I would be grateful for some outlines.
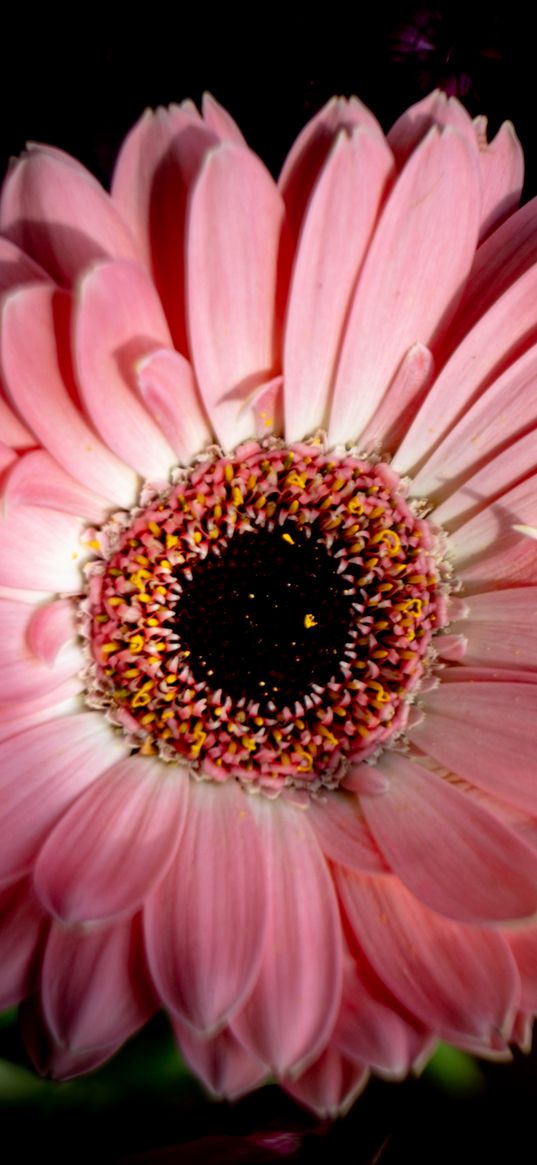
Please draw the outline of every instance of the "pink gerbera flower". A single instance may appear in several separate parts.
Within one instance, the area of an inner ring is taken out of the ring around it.
[[[1,521],[1,1005],[24,999],[29,1046],[40,1070],[67,1077],[100,1064],[161,1005],[170,1013],[184,1057],[214,1093],[232,1098],[274,1075],[294,1097],[322,1114],[342,1111],[372,1072],[399,1078],[424,1061],[438,1037],[483,1055],[506,1055],[510,1041],[525,1045],[537,999],[537,542],[519,528],[537,525],[537,238],[535,202],[516,212],[522,177],[521,149],[509,124],[487,146],[484,122],[437,92],[403,115],[386,139],[373,116],[356,100],[332,100],[298,136],[276,185],[230,118],[210,97],[199,114],[191,103],[143,115],[121,149],[110,197],[76,161],[56,149],[32,146],[7,174],[0,206],[3,515]]]

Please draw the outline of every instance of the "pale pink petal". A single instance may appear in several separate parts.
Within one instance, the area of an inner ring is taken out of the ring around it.
[[[343,130],[351,133],[354,128],[365,126],[380,140],[385,140],[378,122],[372,113],[354,96],[349,99],[334,97],[311,119],[298,135],[283,165],[278,184],[286,205],[288,218],[294,238],[298,236],[304,212],[317,177],[338,134]]]
[[[388,133],[387,140],[394,153],[398,167],[402,168],[411,154],[434,126],[441,129],[451,126],[460,132],[472,145],[476,144],[476,133],[469,114],[456,97],[448,97],[441,89],[436,89],[418,102],[409,107],[398,119]]]
[[[167,875],[148,899],[146,909],[146,935],[149,964],[160,995],[174,1013],[201,1031],[212,1032],[239,1006],[250,991],[259,969],[266,929],[266,878],[260,837],[252,818],[248,799],[232,781],[222,785],[191,782],[188,814],[179,851]]]
[[[358,870],[379,873],[387,867],[367,827],[358,799],[351,795],[331,792],[324,798],[311,799],[308,809],[308,818],[314,830],[322,850],[329,859]]]
[[[5,510],[17,505],[44,506],[79,516],[99,524],[103,522],[110,512],[110,503],[73,479],[48,453],[42,450],[34,450],[20,457],[3,482],[2,498]]]
[[[39,724],[46,720],[68,717],[82,710],[83,704],[80,694],[83,687],[82,679],[78,677],[69,679],[51,690],[29,700],[0,704],[0,741],[5,740]]]
[[[448,432],[417,474],[413,478],[412,495],[429,497],[439,493],[443,495],[461,480],[515,438],[537,423],[537,346],[533,345],[477,398]]]
[[[484,808],[456,787],[399,753],[387,751],[376,764],[391,778],[390,790],[385,796],[362,798],[363,812],[370,828],[392,869],[414,895],[433,910],[462,922],[487,923],[527,917],[537,911],[537,856],[509,829]],[[465,706],[465,717],[471,718]]]
[[[0,820],[0,880],[7,880],[23,874],[29,869],[49,831],[71,802],[112,763],[128,751],[128,744],[114,734],[99,713],[84,712],[66,719],[48,720],[4,741],[0,747],[0,786],[3,808]]]
[[[27,283],[35,283],[39,281],[48,279],[46,273],[22,250],[6,238],[0,238],[0,294]]]
[[[1,358],[7,388],[16,406],[38,438],[60,465],[78,481],[98,494],[102,492],[120,505],[129,506],[135,501],[138,492],[136,475],[116,458],[99,439],[83,418],[71,397],[76,396],[68,361],[70,342],[70,303],[68,297],[46,286],[24,289],[6,297],[2,315],[1,342]],[[28,334],[32,336],[32,343],[28,345]]]
[[[24,426],[13,410],[7,403],[3,396],[0,394],[0,431],[3,440],[9,446],[14,449],[21,449],[30,448],[35,445],[35,438],[26,426]]]
[[[8,514],[0,517],[0,537],[2,548],[2,558],[0,562],[0,581],[4,586],[22,587],[37,591],[64,592],[79,592],[82,585],[81,568],[88,552],[80,539],[85,527],[77,517],[42,507],[21,505],[10,510]]]
[[[340,131],[314,188],[303,224],[295,260],[285,332],[284,361],[285,435],[289,441],[298,440],[326,426],[329,397],[349,304],[392,167],[392,158],[384,140],[365,128],[350,131]],[[362,179],[367,172],[367,183]]]
[[[403,1079],[422,1052],[426,1036],[423,1028],[416,1022],[412,1024],[409,1018],[404,1019],[396,1008],[394,1000],[376,979],[363,960],[358,965],[354,959],[346,958],[342,1002],[331,1040],[348,1058],[369,1066],[384,1077],[391,1079]]]
[[[0,893],[0,1006],[3,1010],[16,1004],[28,994],[35,984],[39,948],[44,928],[45,916],[38,904],[29,879],[6,886]]]
[[[216,135],[201,119],[195,108],[184,103],[167,109],[147,110],[124,141],[118,158],[112,184],[112,198],[136,238],[148,270],[152,272],[176,346],[183,353],[188,356],[188,346],[185,315],[184,261],[186,208],[189,190],[194,182],[205,153],[219,141]]]
[[[334,1119],[345,1114],[363,1090],[369,1078],[369,1073],[362,1065],[344,1056],[338,1048],[330,1045],[311,1066],[297,1078],[284,1078],[281,1082],[285,1090],[296,1100],[310,1109],[321,1119]]]
[[[73,638],[75,631],[72,604],[68,604],[70,616],[68,629],[65,618],[56,622],[55,655],[50,652],[47,659],[39,658],[31,642],[31,628],[34,615],[42,623],[54,618],[54,613],[46,614],[51,605],[36,609],[24,603],[0,599],[0,679],[2,687],[2,701],[11,705],[43,695],[64,683],[66,679],[82,669],[83,657],[79,646],[73,642],[67,645]],[[11,707],[11,714],[18,710]]]
[[[243,146],[247,146],[244,136],[234,120],[226,109],[218,103],[210,93],[204,92],[202,96],[202,112],[204,121],[214,132],[221,141],[227,140]]]
[[[167,348],[155,351],[140,361],[136,370],[136,380],[142,399],[182,464],[186,465],[210,442],[211,434],[203,406],[200,400],[191,365],[181,354],[171,349]]]
[[[258,1058],[250,1054],[238,1041],[230,1028],[225,1028],[215,1036],[205,1039],[176,1018],[172,1018],[173,1028],[183,1056],[192,1070],[200,1077],[204,1084],[216,1098],[234,1100],[260,1085],[266,1076],[268,1069]]]
[[[15,464],[18,459],[18,454],[13,448],[1,441],[0,442],[0,473],[5,481],[6,470]],[[0,430],[1,428],[1,421],[0,423]]]
[[[534,924],[519,930],[511,930],[506,933],[507,940],[516,962],[520,975],[522,987],[521,1000],[521,1007],[533,1013],[537,1012],[537,926]]]
[[[283,431],[283,376],[279,375],[273,378],[254,392],[250,398],[246,407],[251,407],[255,420],[256,437],[261,440],[272,432],[278,433]]]
[[[537,761],[537,747],[533,730],[537,713],[537,686],[533,683],[520,683],[475,681],[462,684],[454,680],[423,696],[424,719],[412,732],[413,742],[443,765],[478,786],[532,814],[537,814],[537,785],[535,779],[535,768]]]
[[[467,601],[467,617],[451,624],[451,631],[465,635],[465,653],[461,661],[465,666],[521,668],[535,670],[537,666],[537,586],[530,586],[472,595]]]
[[[470,590],[485,590],[492,585],[497,586],[534,581],[537,558],[537,543],[516,529],[517,525],[535,526],[537,522],[537,474],[533,474],[497,499],[488,507],[466,522],[452,535],[451,542],[456,572]]]
[[[27,1051],[39,1075],[61,1081],[71,1079],[80,1075],[92,1072],[112,1056],[117,1050],[117,1043],[86,1050],[72,1050],[55,1042],[44,1022],[38,996],[32,996],[24,1002],[20,1010],[20,1018],[22,1033]]]
[[[155,999],[147,976],[144,972],[140,932],[136,922],[129,921],[109,928],[68,928],[52,923],[44,955],[41,978],[41,994],[44,1017],[54,1039],[73,1050],[86,1051],[108,1045],[118,1046],[147,1021],[155,1009]]]
[[[486,237],[517,210],[522,191],[524,176],[524,158],[522,149],[511,122],[504,122],[491,142],[487,144],[486,137],[487,118],[476,118],[474,124],[481,147],[479,156],[481,167],[483,183],[482,221],[480,238]]]
[[[85,789],[52,829],[37,859],[34,875],[37,892],[46,909],[67,923],[95,921],[134,912],[169,867],[180,839],[187,807],[188,783],[181,774],[158,760],[135,756],[121,760]]]
[[[150,278],[140,266],[123,262],[96,264],[80,281],[74,321],[74,356],[79,387],[89,416],[105,442],[117,455],[145,478],[165,479],[177,459],[160,429],[136,396],[136,367],[140,358],[163,346],[171,345],[171,339],[158,297]]]
[[[526,345],[534,327],[533,307],[537,293],[537,264],[520,277],[499,297],[465,337],[443,368],[409,428],[394,458],[394,466],[399,473],[412,473],[477,399],[486,386],[501,375],[520,354],[522,344]]]
[[[365,450],[377,447],[388,449],[396,448],[403,436],[429,388],[434,376],[434,360],[429,348],[417,342],[406,353],[395,375],[377,409],[361,436],[361,445]]]
[[[36,656],[51,666],[67,643],[77,635],[77,627],[75,610],[72,603],[68,600],[58,600],[38,608],[33,615],[29,624],[26,637],[29,646]]]
[[[240,411],[244,398],[277,372],[278,340],[275,312],[279,294],[278,283],[284,209],[280,196],[270,176],[256,156],[233,144],[225,143],[208,152],[192,197],[189,219],[187,281],[189,330],[194,368],[211,423],[224,448],[231,448],[254,432],[253,416],[249,410]]]
[[[33,148],[13,165],[4,184],[0,205],[0,228],[5,235],[23,249],[59,283],[69,286],[83,268],[94,259],[107,256],[134,259],[138,257],[135,242],[109,197],[89,172],[59,151]]]
[[[233,1027],[239,1038],[251,1052],[270,1065],[278,1075],[304,1068],[324,1047],[332,1029],[340,1002],[342,966],[342,934],[332,880],[305,812],[279,800],[273,804],[256,797],[254,807],[268,865],[269,889],[269,925],[261,969],[253,990],[241,1012],[233,1020]]]
[[[337,881],[348,918],[356,939],[375,971],[393,994],[409,1011],[440,1036],[455,1041],[467,1037],[487,1041],[493,1032],[508,1031],[516,1008],[520,989],[515,965],[505,940],[499,932],[455,923],[428,910],[395,878],[374,878],[338,869]]]
[[[472,263],[477,235],[480,203],[478,163],[474,152],[464,137],[450,127],[440,135],[434,127],[410,158],[390,195],[364,264],[350,313],[335,384],[329,435],[330,444],[356,439],[372,416],[408,349],[417,341],[434,349],[434,336],[453,312]]]

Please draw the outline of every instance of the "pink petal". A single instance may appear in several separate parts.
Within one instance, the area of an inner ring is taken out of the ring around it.
[[[35,983],[38,951],[44,927],[44,914],[39,907],[30,883],[26,880],[11,884],[0,891],[0,1006],[3,1010],[16,1004],[29,993]]]
[[[14,164],[4,184],[0,205],[0,230],[24,250],[60,284],[70,285],[81,270],[93,260],[107,256],[134,259],[138,257],[134,241],[108,196],[89,172],[60,151],[32,147],[29,152]]]
[[[464,665],[522,668],[535,670],[537,666],[537,586],[530,586],[472,595],[467,604],[467,618],[451,623],[451,631],[465,635],[466,650],[462,661]]]
[[[44,954],[41,981],[42,1005],[45,1019],[54,1039],[72,1050],[85,1051],[109,1045],[117,1047],[148,1020],[155,1008],[155,1000],[144,967],[138,926],[129,921],[106,929],[68,929],[53,922]]]
[[[43,506],[83,517],[89,521],[101,524],[110,512],[110,503],[76,481],[44,450],[34,450],[19,458],[5,479],[3,491],[4,508],[18,505]]]
[[[506,936],[518,968],[522,984],[521,1007],[533,1013],[537,1012],[537,926],[533,924],[522,929],[508,932]]]
[[[147,479],[165,479],[176,460],[172,449],[136,394],[136,366],[141,357],[162,346],[171,345],[171,340],[161,306],[152,282],[140,266],[118,262],[97,264],[81,281],[74,323],[74,348],[78,382],[88,414],[105,442],[123,460]]]
[[[524,160],[523,151],[512,124],[508,122],[503,123],[493,140],[487,145],[486,136],[487,118],[476,118],[474,123],[481,147],[479,156],[483,182],[482,222],[480,238],[486,237],[517,210],[522,191],[524,176]]]
[[[70,375],[68,359],[70,344],[70,305],[68,297],[46,286],[23,289],[6,298],[3,310],[1,336],[1,357],[7,388],[17,408],[25,418],[38,439],[64,469],[85,486],[99,494],[104,490],[105,494],[120,505],[130,506],[137,497],[137,477],[107,449],[82,417],[72,398],[77,394]],[[32,336],[31,346],[27,341],[28,335]]]
[[[537,814],[537,786],[535,780],[537,753],[533,728],[537,714],[537,685],[530,683],[519,683],[475,681],[463,684],[456,682],[447,683],[423,697],[424,719],[412,732],[412,741],[440,763],[476,785],[532,814]]]
[[[121,760],[85,789],[66,811],[50,833],[39,855],[35,870],[36,889],[46,909],[67,923],[95,921],[119,916],[137,909],[169,867],[180,839],[186,813],[188,784],[183,775],[158,761],[136,755]]]
[[[326,425],[329,396],[349,303],[378,212],[379,205],[392,169],[392,158],[384,140],[365,128],[340,131],[314,188],[303,224],[295,262],[286,325],[284,351],[285,397],[285,431],[288,441],[298,440]],[[368,176],[367,182],[362,181],[365,172]]]
[[[499,932],[458,924],[433,913],[420,903],[397,879],[377,878],[338,870],[337,881],[350,924],[360,946],[379,977],[407,1009],[437,1034],[454,1042],[468,1037],[488,1042],[493,1032],[508,1030],[518,1001],[519,985],[515,967],[506,942]]]
[[[249,410],[240,413],[240,406],[250,392],[275,374],[277,358],[277,331],[274,309],[278,299],[279,262],[284,209],[275,185],[260,161],[250,152],[230,143],[225,143],[208,152],[192,197],[189,222],[187,279],[189,328],[193,362],[203,399],[216,434],[224,448],[231,448],[254,432],[253,418]]]
[[[402,438],[428,390],[434,375],[434,361],[431,351],[422,344],[416,343],[408,350],[376,411],[360,437],[362,448],[396,448]]]
[[[23,449],[31,447],[35,444],[35,439],[27,427],[23,425],[21,421],[5,400],[0,394],[0,431],[2,435],[3,441],[14,449]]]
[[[494,510],[494,504],[498,498],[500,507],[507,491],[532,473],[537,463],[537,427],[514,442],[486,463],[456,489],[435,511],[435,521],[447,528],[459,527],[481,511],[485,506],[490,510]]]
[[[479,206],[479,177],[476,156],[466,139],[450,127],[441,135],[433,128],[407,163],[387,202],[364,265],[350,313],[335,385],[328,440],[333,444],[356,438],[369,421],[407,351],[416,341],[432,347],[439,324],[452,314],[473,260],[478,228]]]
[[[273,378],[256,390],[249,399],[247,407],[251,407],[255,420],[255,429],[257,438],[261,440],[271,432],[278,433],[283,431],[283,376],[279,375]]]
[[[3,810],[0,820],[1,839],[0,850],[0,880],[8,880],[25,873],[33,862],[37,851],[60,816],[83,789],[92,782],[118,757],[125,753],[128,746],[116,736],[100,714],[87,711],[66,719],[48,720],[6,740],[0,746],[0,786],[2,794]]]
[[[59,654],[68,642],[77,635],[77,628],[75,610],[72,603],[68,600],[58,600],[39,607],[32,617],[28,627],[27,636],[28,645],[36,656],[50,666],[54,664]]]
[[[519,354],[522,343],[526,343],[535,323],[532,309],[537,293],[537,265],[517,279],[493,304],[461,342],[438,376],[395,455],[393,464],[399,473],[411,473],[478,398],[484,387],[502,374]]]
[[[273,803],[256,798],[254,807],[268,864],[269,888],[269,925],[261,969],[253,990],[241,1012],[233,1020],[234,1031],[249,1050],[271,1066],[278,1075],[299,1070],[318,1055],[328,1040],[340,1003],[342,964],[342,943],[341,926],[331,877],[305,813],[279,800]]]
[[[265,870],[259,835],[251,815],[248,798],[233,781],[222,785],[191,782],[189,810],[178,854],[166,877],[149,897],[146,908],[146,937],[149,963],[158,991],[168,1007],[186,1022],[203,1031],[212,1033],[239,1006],[250,991],[259,969],[266,929]]]
[[[194,1032],[190,1027],[172,1017],[173,1028],[183,1056],[192,1070],[216,1098],[234,1100],[261,1084],[267,1074],[267,1067],[245,1050],[236,1038],[230,1028],[225,1028],[214,1037],[205,1039]]]
[[[195,180],[205,154],[219,140],[212,129],[203,123],[196,110],[185,105],[158,109],[155,113],[147,110],[123,143],[117,162],[112,185],[112,198],[136,238],[148,270],[152,273],[166,314],[176,347],[186,355],[188,351],[185,316],[184,266],[186,205],[189,191]]]
[[[55,656],[44,661],[36,657],[30,639],[30,629],[35,609],[26,604],[0,599],[0,678],[3,702],[11,704],[41,696],[64,683],[67,678],[81,670],[84,661],[79,645],[73,643],[57,658],[61,647],[75,635],[73,607],[69,604],[71,618],[68,634],[58,642]],[[36,615],[41,619],[45,618],[46,607],[37,609]]]
[[[41,280],[48,280],[45,272],[22,250],[6,238],[0,238],[0,294],[27,283],[35,283]]]
[[[211,433],[197,389],[192,369],[188,361],[177,352],[168,348],[157,350],[141,360],[136,371],[137,384],[143,401],[174,451],[180,463],[187,465],[210,441]]]
[[[0,583],[6,586],[21,587],[39,591],[75,593],[81,590],[82,582],[81,568],[88,553],[80,539],[84,526],[79,519],[56,510],[24,505],[11,510],[6,516],[0,516],[0,536],[2,548],[2,559],[0,563]]]
[[[204,121],[214,132],[221,141],[230,141],[242,146],[247,146],[244,136],[234,120],[226,109],[218,103],[210,93],[204,92],[202,98],[202,112]]]
[[[387,135],[388,142],[394,153],[398,167],[402,168],[411,154],[427,135],[433,126],[441,129],[451,126],[460,132],[472,145],[476,143],[476,135],[470,116],[456,97],[448,97],[442,90],[437,89],[423,99],[408,108],[395,123]]]
[[[332,1041],[344,1055],[359,1063],[367,1065],[388,1079],[401,1079],[406,1076],[423,1050],[425,1033],[418,1023],[413,1024],[398,1013],[392,999],[364,962],[358,965],[354,959],[347,958],[345,965],[342,1002],[339,1015],[333,1032]]]
[[[57,719],[61,717],[69,717],[81,710],[82,702],[79,696],[83,686],[81,678],[71,678],[49,691],[27,700],[0,704],[0,741],[5,740],[39,724],[46,720]]]
[[[392,781],[387,795],[362,799],[363,811],[370,828],[392,869],[414,895],[433,910],[462,922],[487,923],[527,917],[537,911],[537,856],[520,839],[482,806],[456,787],[403,755],[393,751],[385,753],[376,764]]]
[[[537,560],[537,543],[515,529],[517,524],[532,526],[537,525],[537,473],[533,475],[503,495],[489,506],[461,526],[452,537],[453,559],[456,571],[465,584],[474,590],[485,590],[492,583],[497,586],[503,583],[532,582],[535,578],[535,564]]]
[[[385,863],[366,825],[358,798],[351,795],[330,792],[324,799],[311,799],[308,809],[308,817],[323,852],[329,859],[351,868],[373,873],[379,873],[386,869]]]
[[[336,1047],[330,1045],[309,1068],[297,1078],[281,1080],[282,1085],[293,1098],[311,1110],[321,1119],[334,1119],[345,1114],[363,1090],[369,1078],[369,1073],[363,1066],[344,1056]]]
[[[27,1051],[38,1073],[42,1076],[51,1077],[56,1080],[68,1080],[74,1077],[94,1071],[117,1051],[117,1045],[112,1044],[88,1050],[72,1050],[55,1043],[44,1022],[41,1012],[38,997],[34,996],[25,1001],[20,1011],[20,1019],[23,1036]]]
[[[463,414],[449,431],[413,479],[412,495],[429,497],[440,491],[446,493],[446,484],[452,485],[503,447],[507,441],[526,432],[537,420],[537,345],[534,345],[493,382]],[[509,410],[505,408],[505,399],[509,399]]]
[[[342,129],[350,133],[353,129],[362,126],[370,130],[379,140],[383,138],[382,130],[373,114],[355,97],[348,99],[334,97],[311,119],[298,135],[284,163],[279,180],[279,187],[286,205],[288,218],[293,236],[298,236],[302,219],[313,187],[335,140]]]

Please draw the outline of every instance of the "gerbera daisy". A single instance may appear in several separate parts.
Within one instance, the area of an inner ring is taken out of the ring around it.
[[[212,98],[143,115],[122,146],[109,196],[76,160],[55,149],[32,145],[6,176],[0,207],[3,515],[1,521],[1,1004],[23,1000],[28,1045],[39,1068],[65,1078],[100,1064],[159,1007],[167,1008],[185,1059],[215,1094],[234,1098],[272,1075],[298,1100],[325,1115],[344,1110],[372,1072],[398,1078],[423,1062],[439,1038],[484,1055],[507,1056],[510,1042],[526,1045],[537,1000],[537,812],[536,752],[537,542],[523,530],[537,524],[537,204],[516,211],[522,180],[522,152],[509,124],[487,145],[486,124],[437,92],[404,114],[387,137],[359,101],[334,99],[303,129],[275,183],[229,116]]]

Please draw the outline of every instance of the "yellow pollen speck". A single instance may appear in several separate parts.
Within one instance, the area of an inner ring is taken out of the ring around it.
[[[110,606],[115,607],[119,606],[123,601],[122,597],[116,596],[112,596],[108,601]]]
[[[256,500],[255,505],[256,509],[261,509],[265,506],[267,498],[263,495],[262,495]]]
[[[87,542],[87,546],[94,550],[99,551],[100,549],[100,544],[98,540],[94,539],[91,540]]]
[[[152,756],[156,754],[156,750],[150,740],[145,740],[140,750],[140,754],[146,756]]]
[[[238,487],[234,487],[232,495],[233,504],[237,506],[242,504],[244,499],[242,493]]]
[[[131,653],[137,654],[143,650],[144,644],[144,639],[142,635],[139,634],[134,636],[130,641],[129,646]]]
[[[148,524],[149,531],[156,536],[160,535],[162,531],[160,526],[154,521],[150,521]]]
[[[133,678],[137,677],[140,673],[138,667],[134,667],[127,669],[124,673],[125,678]]]
[[[203,534],[199,531],[195,531],[193,535],[193,541],[197,544],[199,544],[202,540]]]
[[[293,539],[290,534],[286,533],[285,532],[282,536],[282,540],[283,540],[292,545],[296,545]]]
[[[167,549],[171,549],[175,547],[179,540],[178,536],[168,533],[166,536],[166,545]]]
[[[151,627],[155,627],[159,625],[159,622],[157,618],[153,616],[147,618],[147,625]]]
[[[119,649],[119,644],[112,642],[107,643],[103,644],[101,650],[104,655],[108,655],[115,652]]]
[[[224,473],[226,481],[230,483],[233,479],[234,474],[232,465],[228,463],[225,467]]]
[[[311,613],[307,613],[304,618],[304,627],[307,629],[314,627],[318,625],[317,621]]]
[[[146,706],[150,701],[151,697],[149,692],[139,691],[133,698],[131,702],[131,706],[133,707]]]

